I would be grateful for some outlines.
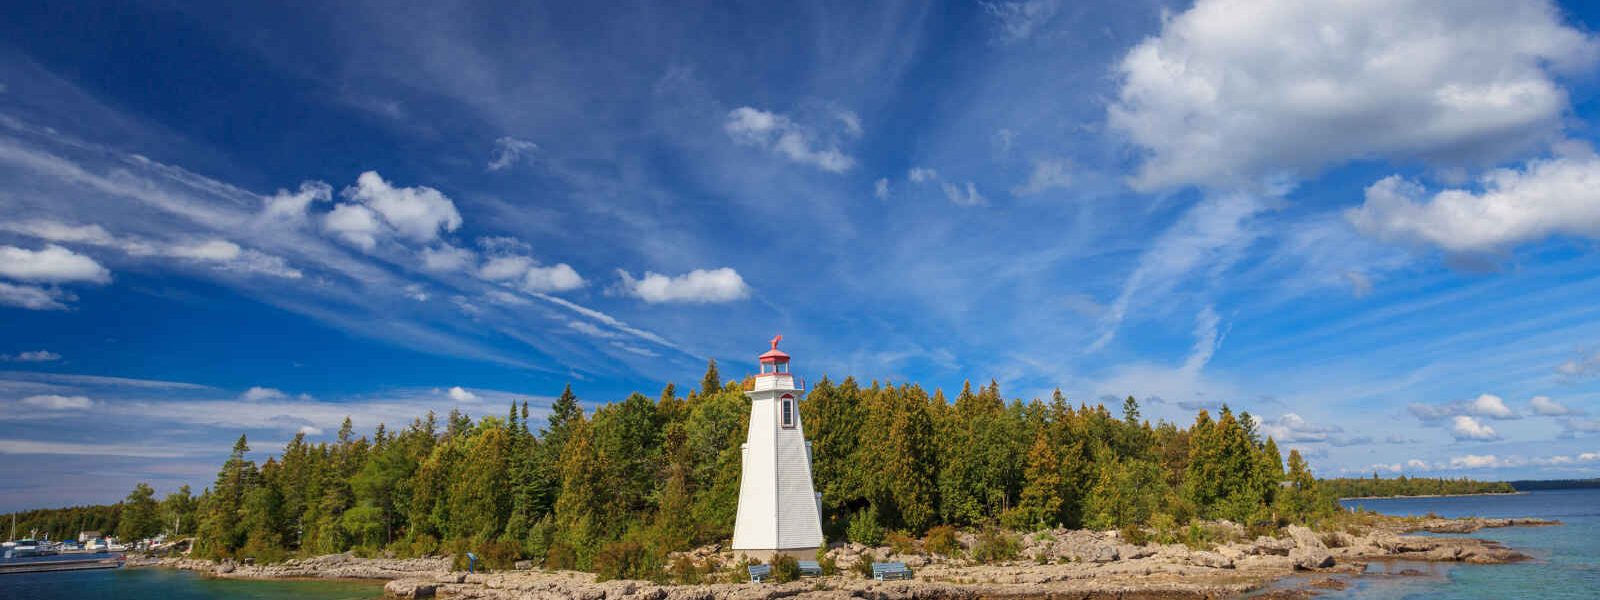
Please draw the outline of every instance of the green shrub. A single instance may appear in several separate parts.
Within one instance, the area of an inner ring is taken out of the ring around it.
[[[883,529],[877,521],[877,513],[874,507],[870,506],[854,514],[850,521],[847,534],[850,541],[872,547],[876,547],[882,543],[885,534]]]
[[[794,557],[786,555],[778,555],[773,559],[771,576],[774,582],[779,583],[785,583],[797,580],[801,577],[798,562]]]
[[[673,582],[683,585],[696,585],[702,583],[704,579],[702,570],[693,560],[686,556],[679,556],[673,560],[669,570]]]
[[[883,540],[887,543],[895,554],[916,554],[920,552],[917,540],[905,533],[900,531],[895,531],[887,534]]]
[[[1174,518],[1170,515],[1163,513],[1158,513],[1152,516],[1150,523],[1151,528],[1154,532],[1152,538],[1156,543],[1167,544],[1177,543],[1178,539],[1177,524]]]
[[[873,578],[872,568],[872,564],[878,559],[872,551],[866,551],[860,556],[858,561],[853,566],[853,571],[868,579]]]
[[[605,581],[614,579],[659,580],[662,576],[662,562],[660,556],[638,541],[626,539],[605,544],[601,547],[595,557],[595,569],[598,581]]]
[[[544,568],[555,570],[574,570],[577,566],[577,558],[576,553],[570,545],[559,541],[551,544],[544,558]]]
[[[824,576],[831,576],[838,574],[838,567],[837,562],[833,556],[829,554],[825,545],[817,550],[816,560]]]
[[[1194,550],[1210,550],[1213,546],[1210,532],[1197,521],[1192,521],[1187,529],[1183,541],[1184,544]]]
[[[955,556],[962,548],[957,538],[957,530],[953,527],[946,524],[929,529],[924,540],[924,547],[928,552],[948,556]]]
[[[519,544],[511,541],[482,542],[476,546],[476,552],[480,560],[480,567],[486,567],[498,570],[510,570],[514,568],[515,562],[521,558],[521,549]]]
[[[973,559],[985,563],[1009,561],[1017,557],[1020,550],[1020,543],[1015,537],[997,528],[990,527],[979,533],[975,544],[971,552]]]
[[[1149,535],[1144,528],[1134,524],[1128,524],[1122,528],[1120,535],[1123,540],[1132,545],[1142,546],[1149,541]]]

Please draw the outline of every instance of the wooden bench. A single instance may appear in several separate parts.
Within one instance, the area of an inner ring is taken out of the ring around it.
[[[755,582],[762,582],[770,576],[772,571],[771,565],[749,565],[748,569],[750,581]]]
[[[872,567],[873,579],[878,580],[904,579],[907,580],[912,579],[913,575],[912,571],[903,563],[899,562],[873,562]]]
[[[799,571],[802,576],[821,576],[823,573],[822,569],[817,561],[802,560],[797,562]]]

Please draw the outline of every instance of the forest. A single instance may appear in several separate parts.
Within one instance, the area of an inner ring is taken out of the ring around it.
[[[1325,491],[1337,498],[1356,498],[1379,497],[1478,494],[1499,493],[1512,493],[1518,490],[1509,483],[1479,481],[1466,478],[1431,478],[1399,476],[1387,479],[1380,478],[1375,472],[1372,477],[1327,479],[1322,481]]]
[[[741,381],[722,381],[713,360],[698,389],[681,397],[670,384],[655,399],[636,393],[586,414],[569,385],[540,423],[532,423],[527,403],[512,404],[504,416],[426,415],[394,431],[380,424],[370,436],[356,436],[348,419],[332,442],[311,443],[297,435],[282,451],[258,464],[242,435],[211,486],[194,497],[187,488],[158,501],[143,483],[118,507],[85,509],[34,525],[59,533],[88,521],[134,540],[162,533],[196,536],[196,554],[216,558],[251,558],[263,562],[353,550],[358,554],[408,556],[473,550],[493,567],[524,558],[551,568],[594,570],[614,576],[658,578],[670,552],[730,539],[735,517],[748,406]],[[1171,536],[1203,520],[1220,519],[1266,528],[1327,518],[1337,510],[1297,451],[1283,458],[1274,440],[1262,437],[1252,416],[1222,408],[1216,416],[1201,410],[1189,426],[1145,420],[1130,396],[1114,415],[1105,405],[1071,405],[1058,390],[1049,400],[1003,400],[998,384],[963,388],[953,400],[916,386],[824,380],[814,385],[800,408],[805,432],[813,444],[814,480],[822,495],[826,537],[875,545],[897,538],[949,535],[953,528],[1023,531],[1054,527],[1119,529],[1132,536]]]

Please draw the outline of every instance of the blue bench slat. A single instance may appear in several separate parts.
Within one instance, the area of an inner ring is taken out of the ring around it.
[[[772,568],[770,565],[752,565],[747,567],[749,572],[749,576],[751,581],[759,582],[763,580],[771,574]]]
[[[872,571],[875,579],[881,580],[890,579],[911,579],[913,575],[903,562],[878,563],[874,562],[872,566]]]
[[[798,569],[802,575],[815,575],[820,576],[822,573],[822,569],[817,561],[806,561],[797,561]]]

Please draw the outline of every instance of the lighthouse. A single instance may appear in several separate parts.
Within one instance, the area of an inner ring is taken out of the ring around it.
[[[821,495],[816,493],[812,478],[810,444],[805,439],[798,406],[806,390],[803,380],[789,372],[789,355],[778,349],[781,335],[771,339],[771,349],[759,357],[760,371],[744,388],[751,402],[747,441],[742,447],[742,470],[739,500],[732,547],[735,552],[765,560],[781,554],[810,559],[823,542],[821,526]]]

